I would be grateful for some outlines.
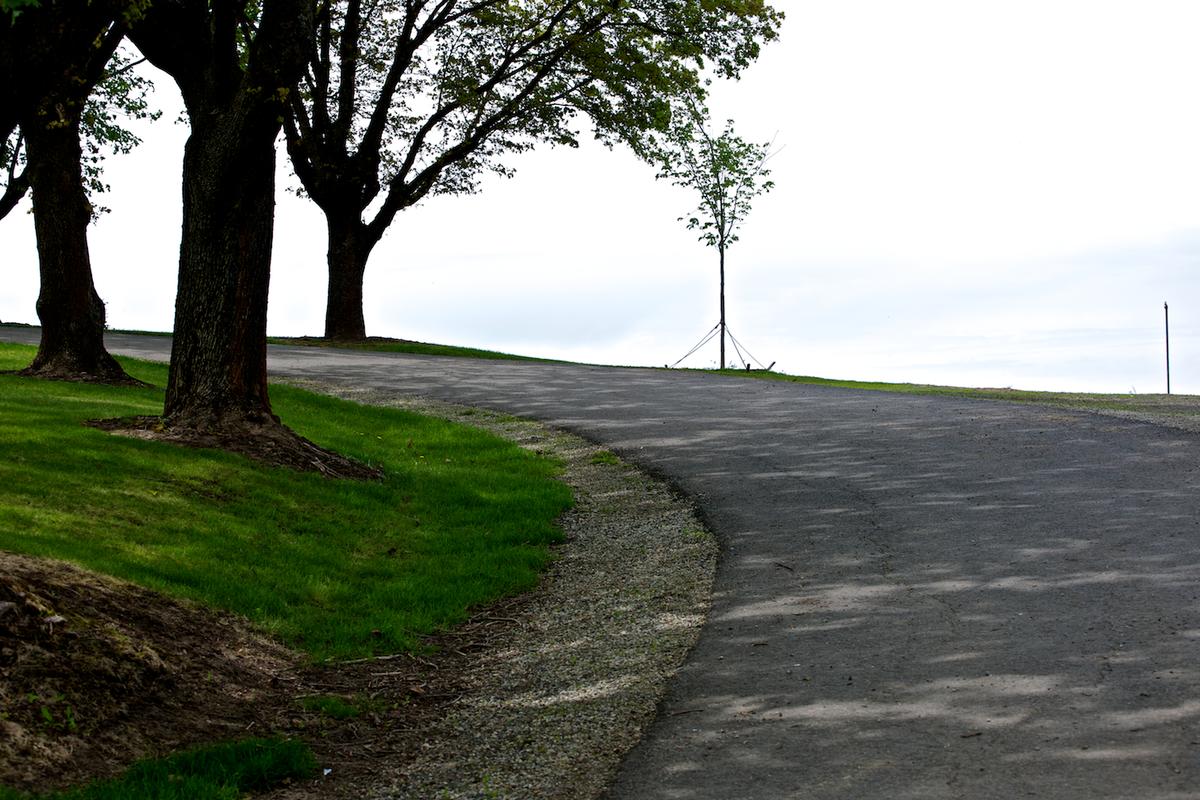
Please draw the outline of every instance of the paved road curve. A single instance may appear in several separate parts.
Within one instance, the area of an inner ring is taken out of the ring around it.
[[[1137,798],[1141,800],[1200,798],[1200,442],[1195,435],[1104,417],[998,403],[893,395],[665,372],[273,348],[272,371],[402,391],[507,410],[580,432],[670,480],[696,499],[725,547],[712,616],[648,736],[626,761],[611,799],[700,798]],[[112,336],[114,350],[141,355],[165,352],[163,342]]]

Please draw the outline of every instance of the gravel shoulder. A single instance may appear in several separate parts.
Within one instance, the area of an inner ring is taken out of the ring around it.
[[[1084,407],[1080,409],[1091,413],[1155,425],[1200,434],[1200,396],[1187,396],[1186,400],[1175,401],[1170,411],[1157,410],[1152,403],[1136,410],[1120,410],[1101,407]]]
[[[718,548],[689,503],[656,481],[581,438],[507,415],[381,391],[299,381],[295,384],[359,402],[407,409],[480,427],[563,463],[562,478],[575,492],[575,506],[560,521],[567,538],[547,576],[503,629],[463,667],[460,692],[445,716],[421,734],[425,743],[415,761],[396,765],[380,776],[376,796],[398,798],[594,798],[604,793],[622,759],[651,722],[668,683],[695,642],[710,604]]]

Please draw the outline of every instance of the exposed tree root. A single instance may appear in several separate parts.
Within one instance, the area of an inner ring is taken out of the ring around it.
[[[129,375],[118,365],[113,368],[105,368],[94,370],[83,370],[57,362],[51,362],[40,365],[34,365],[18,371],[6,371],[6,374],[15,374],[21,376],[49,380],[99,384],[126,387],[147,387],[151,385]]]
[[[31,364],[22,370],[8,371],[3,373],[41,379],[129,387],[145,387],[149,385],[128,375],[117,361],[103,348],[48,347],[44,341]]]
[[[286,467],[304,472],[315,472],[330,478],[366,480],[381,479],[384,473],[378,468],[352,459],[321,447],[279,423],[231,422],[200,427],[174,424],[160,417],[139,416],[127,418],[92,420],[83,423],[88,426],[131,437],[168,442],[191,447],[219,449],[239,454],[269,465]]]

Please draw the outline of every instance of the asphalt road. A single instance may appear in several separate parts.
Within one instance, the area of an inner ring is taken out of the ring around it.
[[[581,433],[670,481],[695,499],[724,546],[714,606],[697,648],[674,683],[649,734],[627,759],[611,792],[611,800],[769,798],[1134,798],[1146,800],[1200,799],[1200,440],[1193,434],[1101,416],[993,402],[883,394],[675,372],[272,348],[272,372],[413,393],[515,412]],[[116,352],[161,358],[167,341],[115,336],[109,342]]]

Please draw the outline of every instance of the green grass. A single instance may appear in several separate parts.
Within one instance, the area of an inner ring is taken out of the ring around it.
[[[589,462],[593,464],[616,465],[620,464],[618,457],[610,451],[602,449],[593,453]]]
[[[181,752],[167,758],[140,762],[116,779],[94,782],[83,787],[45,794],[28,794],[0,786],[0,800],[238,800],[248,792],[265,790],[287,779],[297,779],[312,776],[318,767],[307,745],[295,741],[252,739]]]
[[[1183,415],[1198,415],[1200,411],[1195,396],[1187,395],[1076,393],[1023,390],[1007,388],[974,388],[921,384],[877,382],[829,379],[807,376],[797,376],[759,370],[728,370],[711,370],[721,375],[875,391],[922,395],[936,395],[975,399],[985,399],[1044,404],[1072,408],[1128,411]]]
[[[306,710],[321,714],[332,719],[343,720],[358,717],[361,713],[361,709],[351,701],[336,695],[317,695],[301,699],[301,706]]]
[[[530,361],[548,363],[566,363],[545,359],[474,348],[389,339],[373,339],[363,342],[343,342],[316,337],[268,337],[269,344],[300,346],[327,347],[379,352],[403,353],[425,355],[460,357],[493,360],[505,360]]]
[[[160,337],[171,337],[174,333],[167,331],[152,331],[132,329],[106,329],[107,333],[127,335],[149,336]]]
[[[387,477],[378,483],[335,480],[262,465],[224,452],[192,449],[107,434],[79,424],[86,419],[160,413],[161,389],[116,388],[33,380],[2,374],[0,390],[0,549],[66,560],[158,590],[245,615],[258,626],[318,659],[355,657],[420,648],[421,636],[463,621],[471,607],[531,588],[562,535],[553,520],[571,503],[569,490],[554,479],[558,465],[481,431],[393,409],[366,407],[283,386],[272,386],[273,406],[284,422],[313,441],[382,467]],[[159,387],[165,383],[166,366],[121,358],[128,372]],[[18,369],[33,357],[32,347],[0,344],[0,369]]]
[[[1086,410],[1128,411],[1166,416],[1200,417],[1200,402],[1190,395],[1145,395],[1036,391],[1005,388],[976,388],[923,384],[845,380],[793,375],[762,370],[716,369],[696,369],[700,372],[710,372],[732,377],[760,379],[876,391],[1031,403]],[[573,363],[505,354],[479,350],[409,342],[370,342],[359,345],[348,345],[359,349],[489,358],[500,358],[559,363]],[[277,344],[307,344],[317,346],[344,346],[321,339],[307,337],[302,339],[271,339]]]
[[[1161,400],[1165,395],[1138,395],[1036,391],[1005,388],[973,388],[938,385],[847,380],[792,375],[764,370],[714,369],[699,369],[694,371],[709,372],[734,377],[771,380],[875,391],[1045,404],[1071,408],[1147,412],[1170,415],[1200,416],[1200,408],[1190,401],[1172,402],[1191,395],[1171,395],[1166,403]],[[549,363],[576,363],[469,348],[395,340],[383,340],[352,344],[343,344],[315,337],[286,338],[273,336],[269,341],[276,344],[335,347],[376,351],[469,357],[477,358],[534,361]],[[170,336],[166,333],[129,330],[112,332],[159,336]]]
[[[337,348],[377,352],[386,352],[473,358],[491,360],[509,360],[551,363],[568,363],[551,359],[520,355],[469,347],[428,343],[399,339],[373,337],[361,342],[347,342],[309,336],[299,337],[277,337],[268,337],[268,343],[278,345]],[[173,333],[125,329],[111,329],[109,333],[147,336],[170,337]]]

